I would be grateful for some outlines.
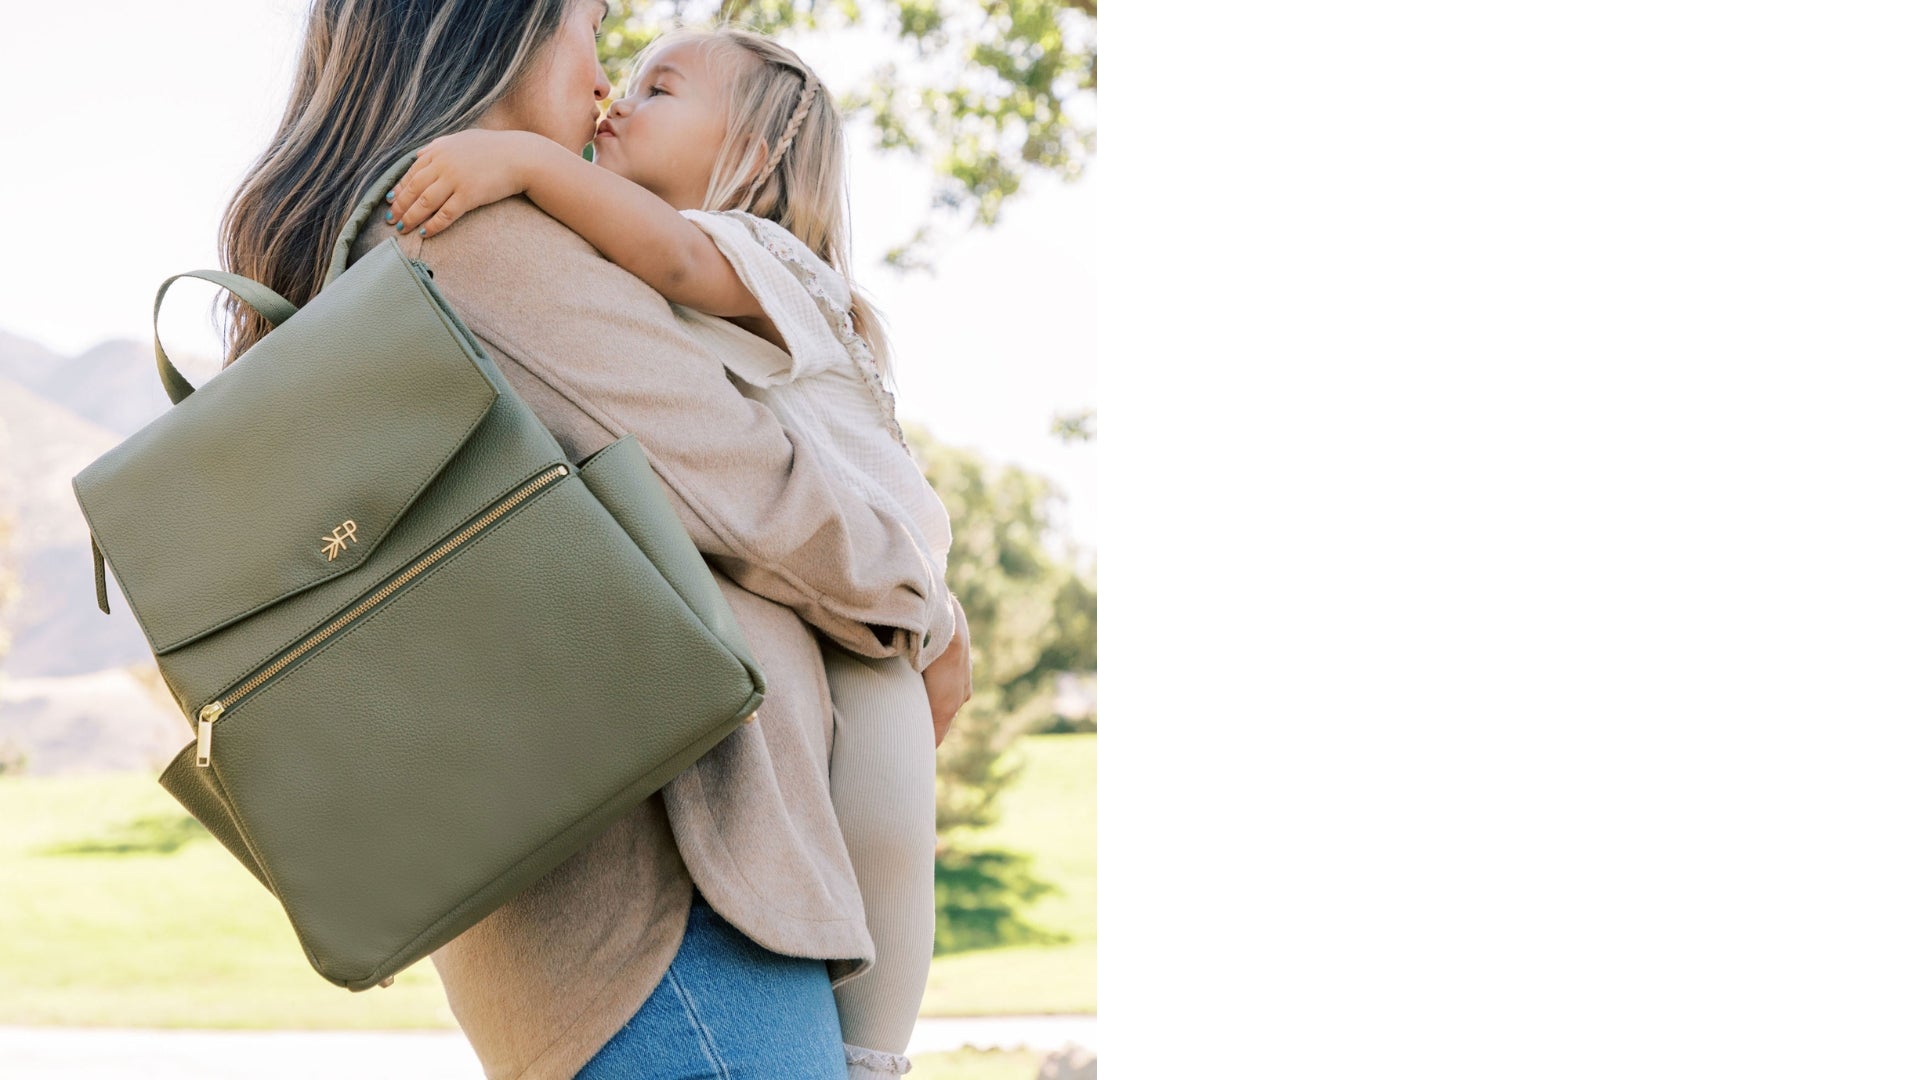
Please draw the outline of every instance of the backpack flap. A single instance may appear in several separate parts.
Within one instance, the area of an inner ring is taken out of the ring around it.
[[[77,474],[72,484],[83,515],[157,656],[360,566],[489,413],[498,395],[395,244],[370,253],[213,378]]]

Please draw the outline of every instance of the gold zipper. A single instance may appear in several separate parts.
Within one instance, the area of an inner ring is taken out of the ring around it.
[[[522,501],[569,472],[569,466],[562,464],[549,469],[517,489],[486,513],[418,559],[390,581],[237,686],[199,710],[197,767],[209,767],[214,722],[249,693],[298,658],[338,632],[400,587],[464,543]]]

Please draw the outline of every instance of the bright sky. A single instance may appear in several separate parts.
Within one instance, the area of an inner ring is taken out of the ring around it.
[[[80,11],[58,5],[34,5],[8,11],[8,33],[0,39],[0,132],[7,164],[0,172],[0,201],[14,211],[0,273],[0,328],[68,355],[115,336],[150,341],[152,298],[162,279],[184,270],[219,267],[213,243],[219,214],[245,168],[264,145],[280,115],[305,4],[294,0],[199,0],[164,3],[105,0]],[[1054,412],[1095,406],[1093,176],[1073,185],[1041,181],[1004,210],[997,229],[959,236],[938,255],[934,274],[899,277],[878,264],[880,255],[919,224],[931,185],[924,169],[908,160],[876,157],[856,132],[851,176],[857,274],[887,317],[896,343],[901,417],[925,424],[937,437],[1045,473],[1067,495],[1061,518],[1080,545],[1095,545],[1095,447],[1065,447],[1047,433]],[[209,313],[218,288],[189,278],[171,288],[160,328],[171,355],[210,359],[180,365],[194,381],[212,373],[215,338]],[[875,40],[844,33],[835,42],[792,41],[836,91],[870,66]]]

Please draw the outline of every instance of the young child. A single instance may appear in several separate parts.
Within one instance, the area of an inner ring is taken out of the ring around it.
[[[907,522],[938,580],[944,580],[951,537],[948,515],[907,451],[885,383],[889,349],[873,309],[848,280],[841,121],[818,77],[790,50],[755,32],[727,29],[670,31],[640,53],[626,95],[611,104],[596,134],[592,163],[535,133],[472,129],[430,142],[395,189],[388,220],[430,236],[477,206],[522,193],[672,302],[683,320],[730,323],[738,342],[722,357],[744,394],[765,402],[789,431],[818,449],[844,483]],[[822,641],[836,724],[830,768],[831,795],[858,881],[878,959],[864,975],[835,987],[851,1078],[885,1077],[911,1068],[904,1052],[924,993],[933,942],[933,732],[923,677],[904,656],[869,661]],[[922,668],[940,653],[937,641],[921,655]]]

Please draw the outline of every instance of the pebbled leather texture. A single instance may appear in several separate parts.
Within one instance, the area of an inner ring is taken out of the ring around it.
[[[430,300],[396,245],[368,255],[363,273],[341,278],[205,385],[83,469],[73,480],[76,496],[154,651],[162,654],[230,622],[361,565],[482,420],[498,395]]]
[[[582,460],[581,479],[651,560],[700,620],[736,654],[751,655],[731,606],[713,585],[713,573],[682,525],[635,437],[630,432]]]
[[[766,681],[728,607],[631,434],[573,465],[416,264],[390,240],[343,272],[238,360],[73,478],[76,496],[190,726],[209,700],[234,698],[215,724],[210,766],[199,767],[190,741],[157,779],[281,903],[312,967],[350,991],[372,988],[446,943],[546,873],[723,739],[762,703]],[[378,599],[235,699],[232,691],[343,614]],[[495,516],[480,515],[559,463],[570,470]],[[336,524],[357,523],[332,560],[315,556]],[[380,200],[384,175],[360,207]]]

